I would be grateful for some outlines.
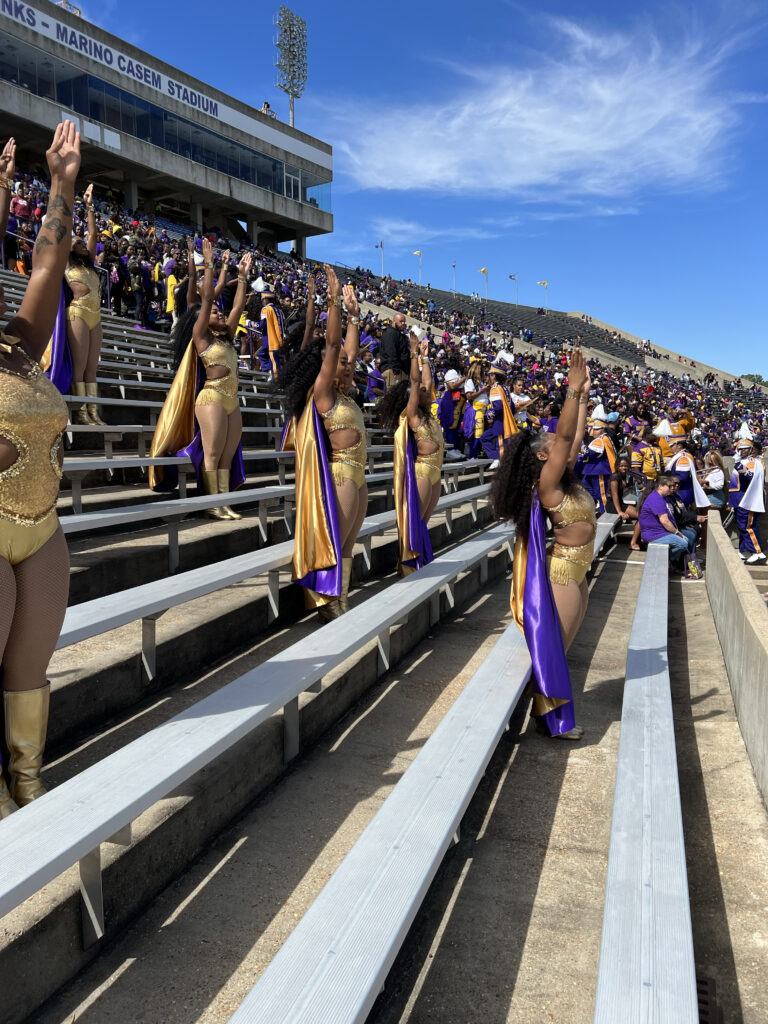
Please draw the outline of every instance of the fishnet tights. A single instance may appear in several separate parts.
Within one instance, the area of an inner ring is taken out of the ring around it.
[[[13,568],[5,559],[0,558],[0,658],[3,670],[3,689],[16,691],[33,689],[45,686],[47,669],[62,627],[69,594],[69,553],[64,535],[60,528],[40,550]]]

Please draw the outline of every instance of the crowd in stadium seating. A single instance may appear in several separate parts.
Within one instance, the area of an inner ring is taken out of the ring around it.
[[[361,300],[388,312],[368,311],[361,325],[361,355],[357,375],[363,399],[375,400],[383,390],[378,354],[381,333],[396,312],[412,315],[428,326],[426,335],[439,383],[450,368],[464,376],[478,362],[485,368],[498,357],[509,360],[510,375],[521,376],[526,391],[540,404],[557,399],[569,350],[582,343],[577,331],[566,337],[547,336],[545,319],[538,334],[522,326],[517,334],[498,330],[498,325],[483,314],[482,303],[474,315],[440,306],[435,300],[411,296],[412,281],[375,276],[371,270],[359,268],[349,276]],[[189,264],[188,239],[158,226],[145,213],[125,210],[108,190],[94,198],[99,236],[96,264],[102,267],[102,297],[106,306],[107,278],[113,312],[132,316],[143,326],[169,329],[175,312],[185,307]],[[710,448],[732,453],[735,433],[745,417],[762,441],[768,408],[745,404],[742,381],[720,381],[711,373],[701,381],[689,375],[593,360],[593,395],[621,422],[629,407],[637,401],[647,402],[655,419],[678,418],[681,410],[691,408],[696,420],[692,441],[705,454]],[[17,174],[5,242],[6,265],[28,273],[33,241],[47,208],[48,186],[38,175]],[[253,248],[252,283],[261,278],[275,287],[288,328],[304,319],[306,284],[312,265],[293,256]],[[237,271],[234,251],[243,248],[214,230],[205,233],[213,242],[217,268],[225,255],[228,266],[222,267],[224,284],[220,297],[225,313],[231,307]],[[76,234],[84,234],[86,219],[81,193],[77,194],[74,223]],[[243,325],[257,323],[260,304],[255,294],[246,309]],[[321,325],[327,315],[323,283],[319,279],[316,300]],[[515,351],[518,341],[541,347],[539,351]],[[659,355],[647,341],[637,347],[650,355]],[[751,384],[751,393],[759,398],[765,392]],[[194,242],[199,262],[201,242],[198,236]],[[243,340],[241,350],[244,356],[249,349]]]

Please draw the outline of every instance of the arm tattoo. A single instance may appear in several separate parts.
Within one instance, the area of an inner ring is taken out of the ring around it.
[[[56,243],[59,245],[67,233],[67,229],[59,217],[51,217],[50,215],[45,219],[44,227],[52,231],[56,239]]]
[[[40,233],[34,247],[36,252],[41,252],[44,247],[48,246],[52,246],[54,244],[45,236]]]
[[[60,194],[58,194],[51,198],[49,202],[48,213],[60,213],[66,217],[72,217],[72,211],[64,199]]]

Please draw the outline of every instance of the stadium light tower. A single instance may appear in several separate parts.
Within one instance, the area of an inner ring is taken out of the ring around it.
[[[305,20],[288,9],[285,5],[281,5],[274,21],[278,31],[275,44],[279,54],[275,63],[277,70],[276,86],[288,94],[290,107],[289,124],[294,127],[294,101],[302,96],[307,81],[307,36]]]

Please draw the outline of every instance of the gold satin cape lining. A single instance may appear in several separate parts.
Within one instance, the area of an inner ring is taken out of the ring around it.
[[[198,357],[193,341],[190,342],[174,378],[158,419],[150,451],[150,458],[172,456],[190,444],[195,435],[195,425],[194,410],[197,393]],[[154,489],[163,483],[164,467],[149,467],[149,486]]]
[[[507,438],[519,432],[519,428],[516,423],[508,401],[503,389],[499,388],[503,411],[503,437]]]
[[[407,575],[415,571],[414,567],[405,565],[404,562],[417,557],[417,553],[411,549],[408,528],[409,524],[406,479],[406,468],[408,433],[407,409],[400,414],[399,424],[394,436],[393,470],[394,474],[394,498],[398,536],[398,568],[401,575]]]
[[[527,569],[528,551],[527,544],[518,532],[515,539],[513,566],[513,578],[510,601],[511,611],[515,622],[522,633],[524,633],[523,622],[524,593]],[[561,699],[549,698],[535,691],[532,678],[525,691],[532,699],[531,716],[536,717],[542,716],[569,701]]]
[[[283,340],[281,334],[276,312],[273,306],[269,305],[264,309],[264,315],[266,320],[268,340],[268,347],[270,351],[275,351],[282,347]]]
[[[336,557],[326,516],[321,487],[318,448],[325,440],[315,435],[313,409],[314,411],[313,389],[310,389],[305,408],[295,427],[295,461],[296,503],[295,541],[292,563],[294,580],[303,578],[308,572],[329,569],[336,565]],[[311,593],[315,607],[335,599],[331,596],[317,594],[307,588],[308,597]],[[329,497],[335,501],[335,490]]]

